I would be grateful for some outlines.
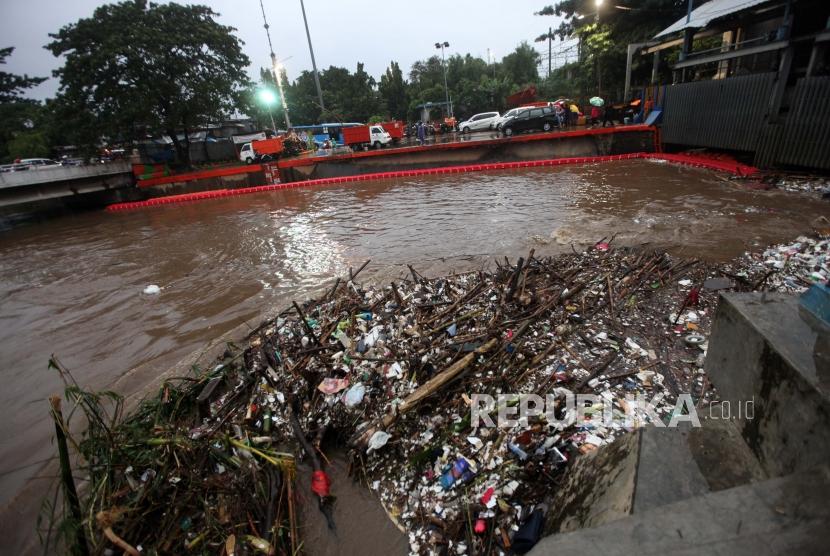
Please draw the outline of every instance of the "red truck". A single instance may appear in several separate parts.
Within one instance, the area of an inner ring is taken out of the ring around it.
[[[345,145],[353,147],[361,147],[366,148],[372,146],[378,149],[393,142],[392,137],[384,128],[381,124],[365,125],[343,127],[342,130],[343,141]]]
[[[250,164],[258,160],[264,161],[268,161],[276,159],[280,153],[284,150],[283,137],[273,137],[275,138],[260,140],[255,140],[250,143],[244,144],[239,155],[239,159],[247,164]]]
[[[404,122],[396,120],[392,120],[390,121],[382,122],[379,124],[391,137],[394,144],[399,143],[403,137],[405,129],[405,125]]]

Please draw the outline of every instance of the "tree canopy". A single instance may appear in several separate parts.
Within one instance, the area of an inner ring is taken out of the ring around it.
[[[26,75],[21,76],[3,71],[0,71],[0,103],[5,103],[22,100],[21,96],[24,91],[37,85],[46,80],[46,78],[36,77],[30,77]],[[6,64],[6,59],[14,52],[14,47],[0,48],[0,65]]]
[[[588,96],[594,94],[618,99],[622,97],[625,75],[627,45],[631,43],[644,42],[685,14],[688,0],[617,0],[596,6],[595,0],[561,0],[535,13],[541,16],[557,16],[564,19],[554,31],[561,39],[576,38],[580,44],[579,61],[558,68],[544,83],[543,90],[561,90],[563,94],[570,96]],[[634,67],[634,82],[644,81],[651,65],[644,63]]]
[[[60,78],[59,103],[87,135],[129,139],[164,133],[170,136],[182,161],[189,165],[189,144],[187,132],[231,113],[244,102],[243,93],[248,83],[245,69],[249,61],[231,27],[221,25],[214,20],[218,14],[208,7],[198,5],[160,4],[131,1],[98,7],[91,18],[84,18],[50,35],[54,40],[46,47],[56,56],[65,56],[65,63],[54,75]],[[178,138],[178,130],[184,131],[184,140]]]
[[[444,66],[439,55],[435,55],[423,60],[415,61],[406,77],[398,62],[392,60],[378,82],[366,72],[362,63],[358,63],[353,73],[346,68],[332,66],[319,72],[326,108],[324,113],[318,105],[313,73],[304,70],[291,84],[283,79],[292,122],[297,125],[333,121],[363,122],[373,120],[418,118],[416,106],[429,102],[439,102],[445,100],[444,77]],[[446,60],[447,84],[456,115],[465,116],[484,111],[505,109],[505,98],[520,89],[538,82],[538,54],[527,42],[523,42],[499,62],[489,63],[481,58],[470,55],[451,55]],[[252,105],[248,111],[264,126],[270,126],[270,116],[263,106]],[[260,88],[274,88],[273,78],[268,70],[260,69]],[[279,126],[282,121],[282,106],[276,106],[273,115]],[[253,92],[248,98],[255,99]]]
[[[46,78],[18,75],[0,70],[0,162],[7,163],[17,158],[47,156],[51,148],[47,132],[41,124],[44,118],[43,106],[39,102],[22,97],[25,91],[43,82]],[[0,65],[4,65],[8,57],[12,55],[14,47],[0,48]]]

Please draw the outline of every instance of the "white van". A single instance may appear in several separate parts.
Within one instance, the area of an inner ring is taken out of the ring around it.
[[[253,149],[251,142],[244,144],[241,149],[239,155],[239,160],[247,164],[251,164],[255,161],[257,156]]]

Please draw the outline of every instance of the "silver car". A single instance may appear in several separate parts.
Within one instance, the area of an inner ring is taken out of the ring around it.
[[[57,167],[61,166],[60,162],[51,159],[43,158],[28,158],[26,159],[22,159],[19,164],[28,167],[32,169],[43,169]]]
[[[459,123],[458,128],[462,133],[469,133],[473,131],[486,130],[493,129],[495,121],[500,117],[499,112],[487,112],[483,113],[477,114],[465,121]]]

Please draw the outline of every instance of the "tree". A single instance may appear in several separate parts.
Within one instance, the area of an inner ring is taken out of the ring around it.
[[[0,71],[0,103],[7,103],[21,100],[21,95],[25,90],[33,87],[43,82],[46,78],[23,76],[17,75],[2,71]],[[6,64],[6,59],[14,52],[14,47],[7,47],[5,48],[0,48],[0,64]]]
[[[58,33],[49,35],[54,39],[47,47],[55,56],[65,56],[65,65],[54,73],[61,81],[59,94],[61,103],[74,109],[76,120],[88,118],[99,135],[122,141],[164,132],[172,139],[180,161],[189,166],[189,133],[232,112],[239,105],[248,82],[245,69],[249,62],[232,27],[220,25],[213,18],[218,15],[208,7],[199,5],[157,4],[136,0],[98,7],[92,16],[63,27]]]
[[[49,142],[45,132],[37,129],[42,116],[42,106],[39,102],[21,97],[25,90],[43,82],[46,78],[22,76],[0,71],[0,161],[8,162],[18,157],[49,156]],[[14,47],[0,48],[0,65],[5,64],[7,59],[14,51]],[[33,146],[33,139],[37,139],[36,150],[26,151],[26,147]]]
[[[407,84],[403,78],[402,72],[398,63],[392,60],[384,75],[380,78],[379,90],[381,97],[385,103],[387,111],[393,119],[406,119],[408,110],[408,99]]]
[[[538,80],[538,66],[540,57],[537,51],[531,46],[527,42],[523,41],[513,52],[504,57],[501,63],[501,69],[506,78],[512,83],[520,87],[531,84],[535,84]]]
[[[363,63],[358,62],[356,70],[353,74],[346,68],[332,66],[320,72],[320,81],[326,109],[323,113],[317,101],[316,89],[312,72],[303,71],[294,82],[287,87],[286,95],[293,123],[300,125],[318,123],[325,121],[352,122],[365,122],[372,116],[381,112],[383,103],[375,81],[365,70]]]
[[[562,39],[576,37],[580,40],[580,63],[568,65],[554,72],[551,82],[562,80],[567,76],[581,88],[580,94],[612,92],[611,96],[621,97],[624,85],[627,49],[627,44],[648,41],[658,32],[680,18],[685,12],[688,0],[618,0],[613,3],[603,3],[598,9],[594,0],[561,0],[552,5],[548,5],[535,14],[543,16],[554,15],[564,19],[554,32]],[[632,79],[644,79],[650,72],[650,63],[635,64],[640,61],[636,56]],[[596,91],[601,81],[603,91]]]

